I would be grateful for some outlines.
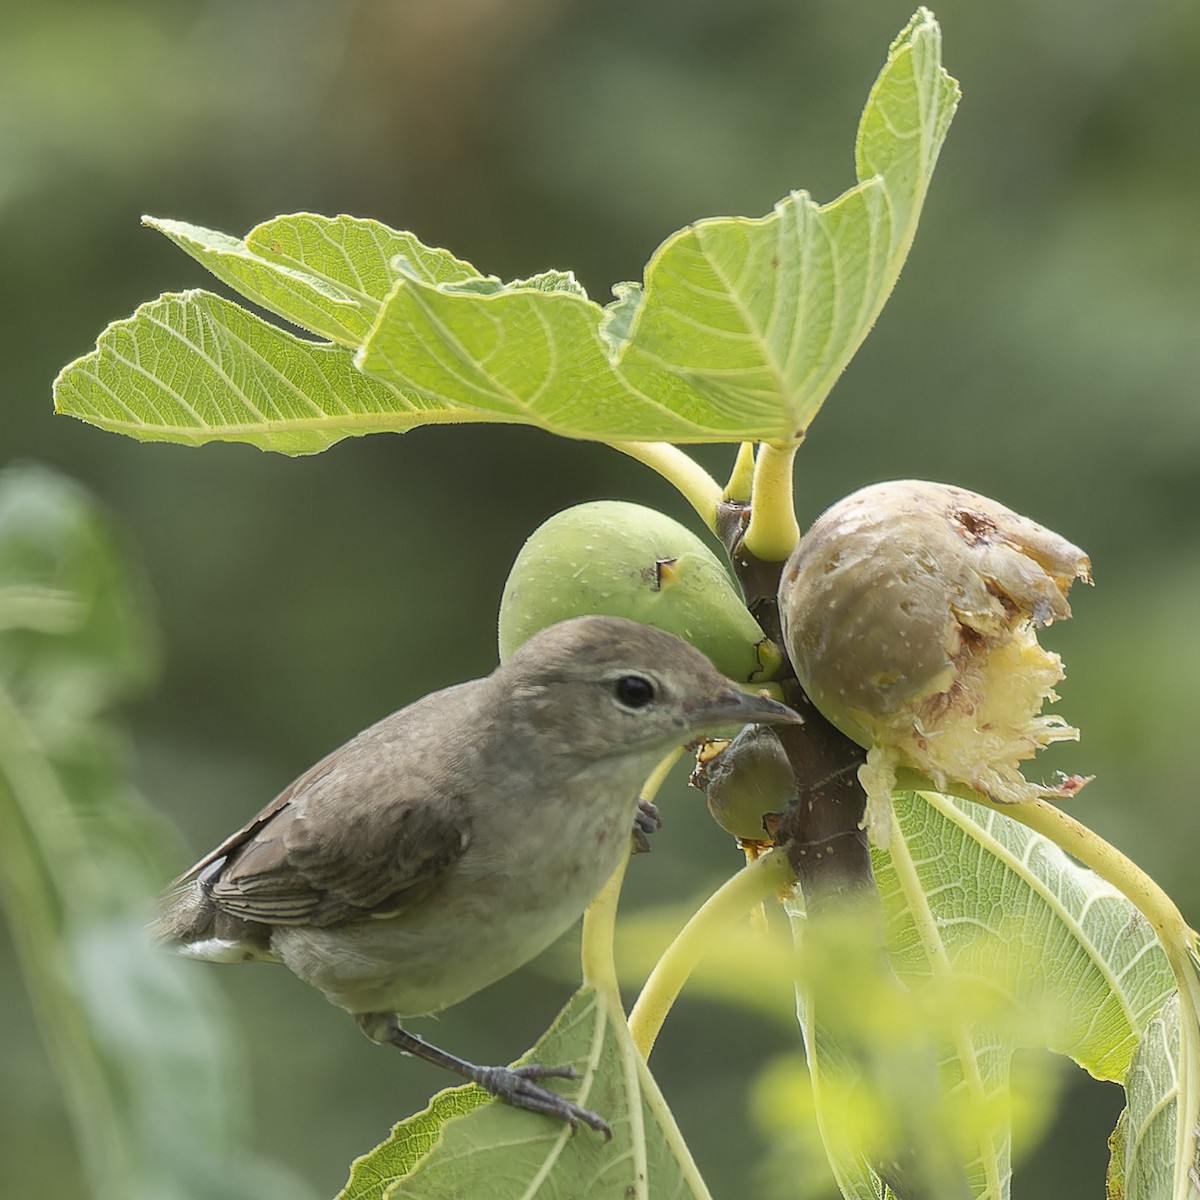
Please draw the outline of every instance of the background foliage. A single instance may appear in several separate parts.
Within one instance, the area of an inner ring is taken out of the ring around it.
[[[9,0],[0,16],[0,282],[10,304],[0,334],[0,461],[35,457],[74,473],[101,494],[143,553],[158,601],[166,661],[159,688],[131,712],[142,790],[203,849],[320,754],[388,709],[495,662],[493,614],[507,568],[527,532],[558,507],[603,495],[643,500],[692,521],[665,483],[612,452],[516,428],[439,428],[343,443],[316,458],[289,461],[241,447],[140,446],[50,415],[49,383],[60,365],[88,349],[104,324],[160,291],[207,283],[205,272],[137,222],[147,210],[233,231],[299,208],[375,216],[505,277],[572,267],[595,298],[639,269],[664,235],[702,214],[762,213],[792,186],[828,201],[854,179],[849,150],[863,95],[912,3],[759,0],[572,5],[560,0],[361,0],[357,3]],[[1193,623],[1200,564],[1199,506],[1200,248],[1193,217],[1200,165],[1185,147],[1200,100],[1200,12],[1180,0],[1019,2],[1002,10],[947,0],[935,7],[964,100],[941,160],[912,257],[892,301],[800,451],[797,503],[802,523],[860,483],[901,474],[942,479],[986,492],[1059,530],[1091,552],[1099,585],[1049,638],[1069,664],[1062,711],[1086,736],[1050,763],[1098,773],[1078,812],[1161,880],[1193,918],[1200,908],[1192,839],[1175,833],[1191,816],[1200,650]],[[345,1019],[281,972],[247,969],[218,975],[239,1013],[255,1085],[255,1141],[332,1195],[349,1161],[446,1081],[371,1047]],[[764,1144],[743,1113],[748,1069],[769,1061],[776,1029],[748,1011],[693,1002],[675,1012],[655,1053],[656,1072],[716,1196]],[[1,1196],[81,1194],[64,1114],[5,942],[0,944],[0,1094],[23,1097],[0,1126]],[[482,1060],[506,1060],[534,1040],[569,993],[554,971],[573,954],[569,946],[440,1018],[437,1040]],[[1119,1091],[1078,1078],[1049,1143],[1017,1174],[1017,1195],[1098,1194]],[[675,786],[652,873],[633,863],[629,901],[697,896],[739,861],[694,794]]]

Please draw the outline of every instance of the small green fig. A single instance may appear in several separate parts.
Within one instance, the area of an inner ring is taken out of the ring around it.
[[[748,611],[723,564],[694,533],[668,516],[634,503],[598,500],[570,508],[551,517],[530,536],[517,557],[504,588],[499,615],[499,647],[502,660],[534,633],[561,620],[589,614],[625,617],[676,634],[706,654],[722,673],[743,682],[771,679],[783,662],[782,652],[768,639]]]
[[[953,486],[919,481],[895,481],[862,488],[824,512],[802,539],[784,569],[778,596],[786,646],[799,680],[812,702],[832,723],[869,752],[859,775],[869,798],[866,821],[875,841],[885,845],[897,766],[915,769],[943,789],[953,780],[1002,803],[1073,794],[1085,781],[1073,776],[1056,789],[1027,782],[1017,765],[1051,742],[1078,739],[1078,731],[1057,717],[1041,715],[1042,703],[1058,699],[1053,688],[1064,676],[1061,659],[1038,644],[1036,629],[1071,615],[1066,596],[1075,578],[1090,582],[1090,563],[1084,552],[1058,535],[990,499]]]
[[[797,792],[792,768],[780,740],[771,728],[765,725],[748,725],[732,740],[713,753],[698,754],[698,764],[691,778],[693,785],[705,792],[708,810],[719,826],[743,843],[758,843],[771,841],[764,824],[764,816],[785,813]]]

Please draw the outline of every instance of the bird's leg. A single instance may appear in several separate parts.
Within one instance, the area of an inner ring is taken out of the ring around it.
[[[663,822],[656,805],[648,800],[639,798],[632,835],[633,841],[633,853],[637,854],[651,851],[651,846],[648,837],[662,827]]]
[[[537,1084],[534,1080],[546,1078],[578,1079],[579,1075],[573,1068],[566,1066],[553,1067],[530,1064],[514,1067],[491,1067],[475,1065],[438,1048],[402,1028],[393,1014],[355,1014],[355,1020],[366,1036],[377,1043],[393,1046],[402,1052],[451,1071],[473,1082],[494,1096],[516,1107],[554,1117],[574,1127],[580,1121],[611,1139],[611,1130],[602,1117]]]

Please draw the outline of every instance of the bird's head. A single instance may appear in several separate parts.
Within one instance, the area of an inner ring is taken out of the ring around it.
[[[563,750],[575,757],[596,760],[616,755],[664,753],[705,733],[736,728],[748,723],[799,723],[800,717],[781,703],[743,690],[716,670],[707,657],[675,635],[622,618],[591,616],[571,619],[542,630],[518,648],[493,677],[522,716],[546,739],[558,738]]]

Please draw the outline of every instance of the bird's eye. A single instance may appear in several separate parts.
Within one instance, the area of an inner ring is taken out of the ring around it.
[[[637,675],[627,675],[619,678],[615,685],[615,694],[617,699],[623,706],[633,709],[642,708],[654,700],[656,693],[655,685],[647,678]]]

